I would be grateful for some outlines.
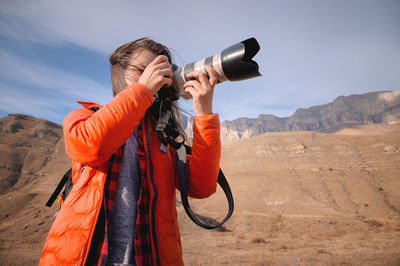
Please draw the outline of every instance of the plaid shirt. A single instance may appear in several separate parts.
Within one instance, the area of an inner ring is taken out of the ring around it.
[[[137,153],[139,161],[141,180],[141,188],[137,214],[135,235],[134,239],[135,255],[136,265],[151,265],[151,249],[149,221],[149,205],[150,197],[148,181],[145,172],[146,166],[145,155],[142,138],[141,129],[138,132],[138,144]],[[96,240],[91,243],[97,247],[93,253],[93,257],[89,258],[90,264],[96,265],[104,265],[107,263],[108,247],[108,225],[117,189],[123,151],[122,147],[109,160],[109,168],[104,188],[104,201],[103,205],[105,209],[105,220],[104,224],[97,224],[96,227],[101,226],[103,230],[95,229],[95,232],[101,232],[99,236],[94,236]],[[101,211],[104,211],[103,207]]]

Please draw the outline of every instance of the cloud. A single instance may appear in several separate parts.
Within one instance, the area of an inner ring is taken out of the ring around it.
[[[149,35],[153,36],[158,34],[166,36],[165,30],[159,24],[153,23],[149,23],[149,8],[153,11],[151,15],[155,15],[159,13],[172,20],[164,11],[172,8],[170,4],[156,3],[160,7],[154,10],[154,4],[140,1],[121,1],[117,2],[103,1],[58,1],[40,0],[38,1],[26,2],[22,5],[16,1],[6,1],[2,6],[0,25],[0,34],[15,39],[35,42],[50,45],[76,45],[103,53],[109,53],[111,49],[122,43],[129,41],[133,39]],[[164,9],[160,6],[164,5]]]
[[[4,62],[3,66],[0,70],[0,77],[4,81],[0,88],[1,98],[1,102],[0,109],[9,112],[18,112],[27,113],[42,117],[50,117],[60,119],[60,110],[74,108],[75,100],[93,101],[104,105],[112,96],[110,88],[102,84],[87,77],[79,75],[49,66],[39,62],[34,62],[24,58],[20,58],[3,50],[0,50],[0,62]],[[11,86],[5,83],[11,83]]]
[[[35,62],[22,58],[17,57],[10,53],[0,50],[0,61],[5,63],[3,65],[7,66],[0,69],[0,75],[4,80],[8,80],[16,83],[35,87],[41,89],[41,91],[47,94],[56,93],[61,96],[69,98],[79,98],[83,100],[90,100],[105,104],[106,99],[111,97],[110,89],[102,84],[87,77],[75,74],[49,66],[39,62]]]
[[[295,1],[254,1],[251,6],[246,2],[217,1],[205,0],[201,2],[181,1],[163,2],[127,0],[119,1],[56,1],[48,0],[26,1],[3,0],[0,12],[0,36],[29,44],[33,42],[58,47],[68,46],[81,47],[105,55],[123,43],[145,36],[149,36],[177,50],[179,64],[188,63],[216,53],[228,46],[249,37],[256,37],[262,47],[256,59],[264,76],[253,80],[217,85],[215,96],[214,110],[221,113],[221,119],[231,119],[241,116],[255,117],[262,113],[272,113],[279,116],[284,116],[298,108],[327,103],[338,96],[371,91],[398,89],[400,73],[400,31],[398,31],[400,6],[398,2],[360,1],[326,1],[312,0],[302,3]],[[58,86],[74,95],[89,91],[85,97],[96,95],[96,89],[100,84],[84,77],[85,73],[79,76],[36,63],[25,69],[19,64],[17,68],[27,71],[19,75],[26,75],[32,84],[57,90]],[[43,75],[42,71],[58,76],[59,80]],[[191,109],[190,103],[183,102],[183,109]],[[16,72],[6,74],[16,76]]]
[[[0,110],[1,110],[7,113],[19,113],[26,114],[42,118],[45,117],[54,121],[60,122],[63,118],[58,109],[60,107],[60,103],[55,101],[54,100],[43,95],[36,95],[30,91],[25,89],[12,86],[5,85],[0,83]],[[70,104],[70,108],[72,108],[72,104]]]

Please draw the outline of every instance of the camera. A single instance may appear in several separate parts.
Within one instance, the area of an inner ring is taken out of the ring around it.
[[[228,47],[220,53],[192,63],[179,67],[174,64],[171,64],[173,75],[172,87],[164,87],[158,92],[160,98],[167,98],[170,100],[176,100],[182,97],[186,99],[190,99],[191,95],[185,92],[183,86],[190,79],[187,78],[187,74],[193,71],[203,72],[208,76],[207,72],[205,70],[205,66],[210,66],[215,70],[218,76],[218,84],[227,80],[236,81],[244,80],[260,76],[258,64],[252,58],[257,54],[260,49],[260,46],[255,38],[250,38]]]

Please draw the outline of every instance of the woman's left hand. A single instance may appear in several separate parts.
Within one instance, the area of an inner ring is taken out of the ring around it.
[[[195,78],[195,80],[191,80],[187,81],[184,85],[185,91],[191,95],[193,99],[193,107],[194,111],[197,116],[212,114],[212,104],[213,98],[214,88],[218,80],[217,74],[215,70],[209,66],[206,66],[205,68],[210,78],[208,79],[204,72],[191,72],[186,76],[189,78]]]

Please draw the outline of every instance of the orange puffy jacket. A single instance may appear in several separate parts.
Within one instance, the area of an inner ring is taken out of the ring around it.
[[[133,84],[117,95],[104,107],[91,103],[79,102],[86,108],[73,111],[64,118],[63,126],[66,151],[73,161],[73,181],[74,185],[52,225],[44,245],[39,265],[83,265],[87,261],[90,246],[101,205],[109,160],[133,133],[136,126],[143,118],[146,111],[153,101],[153,95],[148,88],[140,84]],[[146,171],[148,179],[153,178],[154,186],[150,188],[150,202],[153,203],[154,195],[153,188],[157,191],[154,216],[149,215],[157,235],[150,238],[159,240],[152,242],[153,265],[183,265],[181,245],[177,220],[175,189],[178,183],[175,168],[174,152],[171,150],[166,153],[160,151],[160,142],[156,133],[150,129],[149,140],[153,170],[153,177]],[[217,113],[203,116],[194,117],[192,157],[188,156],[189,180],[188,192],[190,197],[203,198],[215,193],[216,189],[221,149],[219,119]],[[94,106],[102,107],[96,112],[88,110]],[[80,173],[83,164],[87,165],[84,171]],[[145,144],[145,153],[149,152]],[[150,165],[146,161],[146,168]]]

